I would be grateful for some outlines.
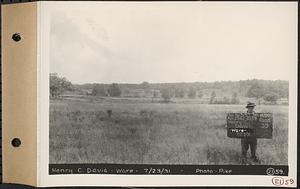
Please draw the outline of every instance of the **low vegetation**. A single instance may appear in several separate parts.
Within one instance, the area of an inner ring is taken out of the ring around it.
[[[199,98],[194,98],[190,101],[175,101],[168,103],[152,102],[151,99],[141,98],[101,97],[94,96],[83,96],[79,97],[63,97],[50,100],[50,163],[126,163],[145,164],[149,163],[166,164],[240,164],[240,139],[228,138],[226,132],[226,113],[233,112],[245,112],[244,105],[230,105],[202,104],[198,103]],[[273,164],[277,165],[287,164],[288,136],[288,106],[258,105],[256,112],[272,112],[274,117],[273,139],[258,139],[258,153],[262,164]]]

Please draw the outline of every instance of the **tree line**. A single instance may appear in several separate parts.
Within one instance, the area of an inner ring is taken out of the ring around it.
[[[261,80],[255,79],[251,80],[231,81],[206,82],[180,83],[150,83],[145,81],[138,84],[117,83],[107,84],[99,83],[77,84],[73,84],[65,78],[61,77],[57,74],[50,74],[50,93],[51,97],[56,97],[65,92],[66,91],[82,91],[87,90],[91,91],[88,95],[99,96],[106,96],[119,97],[131,92],[135,90],[139,90],[152,95],[155,98],[161,97],[164,102],[170,102],[172,98],[201,98],[205,95],[210,96],[209,103],[212,104],[239,104],[239,97],[246,97],[258,99],[262,99],[274,105],[279,98],[288,98],[289,92],[289,86],[288,81],[278,80],[273,81],[269,80]],[[217,98],[218,94],[222,94],[223,98]]]

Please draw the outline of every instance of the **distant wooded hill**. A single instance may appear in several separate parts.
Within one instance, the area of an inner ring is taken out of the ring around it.
[[[172,99],[202,99],[203,103],[222,104],[237,104],[249,100],[254,100],[261,103],[268,104],[288,104],[289,89],[289,85],[288,81],[280,80],[262,80],[254,79],[250,80],[230,81],[204,82],[178,83],[153,83],[143,82],[139,84],[127,84],[121,83],[103,84],[99,83],[77,84],[73,84],[70,88],[70,83],[66,78],[62,78],[55,74],[50,74],[50,87],[51,97],[54,92],[54,96],[67,95],[82,95],[101,96],[124,97],[153,98],[160,99],[164,102],[172,101]],[[58,82],[59,79],[63,82]],[[60,84],[62,86],[56,86]]]
[[[166,102],[172,98],[209,98],[210,103],[229,103],[238,103],[239,99],[244,97],[253,98],[271,103],[275,103],[278,101],[287,101],[289,94],[289,85],[288,81],[278,80],[274,81],[268,80],[260,80],[254,79],[252,80],[230,81],[206,82],[180,83],[151,83],[145,82],[138,84],[122,84],[118,83],[112,84],[93,84],[73,85],[76,89],[85,91],[89,94],[94,95],[104,96],[108,95],[113,96],[140,97],[161,97],[166,96]],[[120,92],[115,92],[118,88]]]

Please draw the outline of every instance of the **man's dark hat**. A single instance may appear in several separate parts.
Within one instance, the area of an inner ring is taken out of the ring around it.
[[[254,104],[256,103],[248,102],[246,106],[246,108],[253,107],[257,106]]]

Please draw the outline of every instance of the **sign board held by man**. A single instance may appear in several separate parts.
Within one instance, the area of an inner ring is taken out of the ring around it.
[[[231,138],[246,138],[250,137],[257,138],[272,138],[273,124],[273,117],[272,113],[256,113],[252,114],[246,113],[228,113],[227,116],[227,136]]]

